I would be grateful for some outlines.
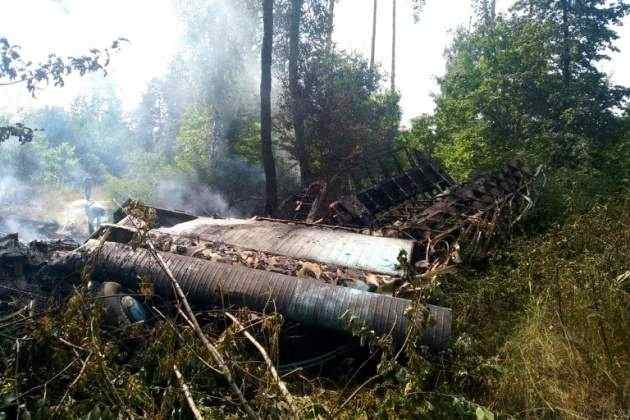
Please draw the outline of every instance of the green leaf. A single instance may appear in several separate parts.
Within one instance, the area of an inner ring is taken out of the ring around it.
[[[478,420],[494,420],[494,414],[490,411],[482,406],[478,406],[475,412],[476,418]]]

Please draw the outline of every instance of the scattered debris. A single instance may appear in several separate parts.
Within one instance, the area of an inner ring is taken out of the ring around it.
[[[339,174],[327,183],[321,180],[315,181],[300,192],[289,197],[280,207],[279,216],[285,219],[304,221],[311,223],[318,221],[323,223],[357,227],[365,227],[373,223],[373,216],[392,208],[408,200],[420,197],[429,201],[438,194],[455,185],[455,181],[443,171],[435,161],[420,152],[401,148],[386,147],[368,154],[340,169]],[[343,186],[352,185],[350,189]],[[372,162],[368,166],[365,162]]]
[[[193,305],[224,309],[234,306],[248,308],[259,313],[277,312],[289,321],[307,327],[323,327],[335,331],[347,331],[357,326],[379,336],[390,336],[394,343],[402,345],[411,327],[420,326],[423,344],[436,351],[444,348],[450,336],[451,309],[430,305],[410,315],[411,299],[420,298],[422,288],[467,259],[488,254],[533,205],[533,191],[540,171],[531,172],[518,162],[509,163],[501,172],[480,174],[469,183],[458,185],[429,159],[419,154],[410,154],[404,169],[397,157],[388,163],[379,162],[382,177],[355,193],[334,198],[326,182],[316,182],[284,204],[293,220],[260,218],[244,219],[216,219],[145,206],[131,200],[114,214],[114,223],[103,223],[83,246],[64,241],[20,243],[16,234],[0,237],[0,293],[22,293],[28,300],[15,300],[13,311],[25,310],[36,295],[67,295],[78,280],[75,273],[87,268],[96,284],[94,292],[104,300],[107,312],[118,326],[147,322],[147,310],[131,291],[140,292],[139,296],[158,296],[179,301],[173,293],[173,281]]]
[[[466,260],[487,256],[502,243],[501,238],[508,235],[512,228],[532,207],[541,169],[532,172],[518,161],[510,162],[499,172],[478,174],[468,183],[457,184],[430,159],[418,153],[411,153],[409,159],[413,164],[370,187],[359,191],[355,194],[346,194],[329,205],[327,214],[323,215],[319,222],[353,229],[361,234],[416,241],[415,249],[422,250],[413,255],[410,274],[418,277],[416,283],[420,283],[452,271],[454,266]],[[379,281],[378,291],[390,290],[397,296],[414,298],[423,287],[391,279],[385,279],[386,287]],[[393,159],[395,166],[400,168],[399,160]]]
[[[404,238],[412,238],[419,241],[424,251],[423,258],[414,263],[416,271],[423,273],[424,277],[430,277],[444,272],[449,265],[488,255],[502,243],[501,238],[508,235],[512,228],[532,206],[535,182],[539,179],[540,171],[531,172],[519,162],[509,162],[502,171],[481,174],[475,177],[469,182],[452,188],[439,196],[428,206],[424,201],[412,200],[378,215],[377,226],[389,236]]]

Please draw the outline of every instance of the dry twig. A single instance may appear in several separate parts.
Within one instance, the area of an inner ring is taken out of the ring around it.
[[[255,346],[262,356],[273,378],[276,382],[280,391],[291,410],[294,417],[299,418],[297,409],[294,403],[293,398],[286,386],[286,385],[279,376],[275,367],[271,359],[263,347],[246,329],[238,319],[228,312],[224,313],[239,329],[251,343]]]
[[[192,397],[192,395],[188,386],[185,382],[183,376],[176,365],[173,365],[173,369],[176,377],[180,385],[185,396],[190,409],[194,416],[196,420],[202,420],[203,418]]]
[[[146,244],[149,250],[169,279],[170,279],[178,301],[178,310],[184,319],[191,327],[211,355],[214,361],[219,367],[219,369],[229,384],[232,390],[239,400],[250,418],[256,419],[260,418],[253,410],[245,398],[239,387],[234,380],[230,370],[219,351],[208,339],[201,328],[191,307],[181,287],[170,269],[157,251],[152,241],[146,237]],[[139,225],[138,227],[132,218],[133,225],[139,230]],[[183,305],[184,310],[180,309]]]
[[[185,319],[191,326],[197,335],[211,355],[221,372],[228,382],[234,393],[238,398],[250,418],[258,419],[259,417],[253,410],[245,398],[243,394],[235,382],[230,370],[219,351],[216,347],[211,344],[209,340],[203,332],[193,312],[183,291],[171,271],[157,251],[151,241],[147,239],[147,245],[152,254],[171,281],[177,296],[180,304],[184,307],[184,311],[181,311]]]

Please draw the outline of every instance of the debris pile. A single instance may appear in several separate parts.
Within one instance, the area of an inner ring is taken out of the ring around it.
[[[38,241],[32,241],[27,245],[19,241],[18,233],[0,236],[0,312],[14,313],[22,310],[26,307],[30,308],[47,306],[49,302],[62,295],[66,295],[73,285],[62,281],[58,276],[49,276],[44,270],[48,263],[76,249],[79,245],[71,240]]]
[[[404,148],[386,148],[374,151],[343,168],[327,183],[322,180],[318,180],[307,186],[304,190],[289,197],[281,206],[278,214],[280,218],[308,222],[357,227],[365,227],[374,223],[373,216],[400,204],[419,197],[430,200],[456,183],[437,163],[427,156],[417,151],[408,150]],[[372,162],[369,166],[364,162]]]
[[[306,325],[326,326],[338,330],[344,330],[344,321],[337,319],[340,314],[357,317],[370,325],[369,329],[392,334],[394,340],[400,343],[406,333],[399,326],[406,322],[405,308],[411,305],[410,301],[393,296],[392,290],[403,283],[418,254],[415,241],[364,235],[349,229],[262,218],[242,219],[217,219],[205,217],[191,217],[158,208],[136,208],[116,224],[104,224],[89,243],[99,240],[105,250],[110,244],[135,245],[149,250],[147,243],[163,254],[165,260],[175,260],[174,276],[180,281],[179,275],[183,273],[182,288],[197,294],[199,286],[204,291],[202,301],[215,303],[220,295],[222,305],[231,300],[256,311],[274,308],[287,319]],[[117,278],[131,289],[138,288],[134,274],[142,271],[154,280],[160,269],[156,264],[129,251],[129,255],[102,260],[93,245],[88,252],[96,255],[96,273],[106,265],[109,278]],[[444,345],[450,332],[450,309],[430,307],[427,320],[427,345],[437,349]],[[201,285],[220,282],[228,278],[231,286],[212,291]],[[192,266],[202,266],[197,274],[192,274]],[[135,241],[141,236],[145,237],[143,241]]]
[[[423,343],[435,350],[443,349],[450,335],[451,310],[427,304],[426,313],[411,318],[406,315],[407,308],[412,304],[408,300],[331,285],[323,282],[297,278],[271,272],[224,264],[163,252],[157,253],[169,269],[191,303],[204,306],[217,305],[224,310],[230,310],[231,306],[245,307],[258,312],[276,312],[289,320],[303,325],[330,329],[336,331],[344,331],[348,329],[347,321],[350,316],[356,317],[364,327],[380,336],[391,335],[392,341],[401,346],[410,328],[416,323],[417,328],[422,328]],[[95,279],[116,279],[128,289],[139,291],[141,279],[149,279],[155,294],[164,298],[174,298],[172,284],[168,274],[155,259],[150,250],[133,248],[123,244],[89,241],[84,248],[93,263]]]
[[[174,237],[170,235],[151,231],[148,236],[153,240],[158,250],[231,265],[241,265],[249,268],[274,272],[301,278],[313,278],[334,285],[339,285],[374,292],[378,291],[395,281],[399,277],[329,264],[315,262],[267,252],[255,249],[243,249],[221,242],[208,241],[201,244],[192,239],[181,237]]]
[[[451,268],[453,264],[490,255],[510,232],[512,228],[532,206],[541,170],[531,171],[518,161],[509,162],[501,171],[479,174],[466,183],[457,184],[429,159],[419,154],[413,154],[415,165],[368,188],[353,194],[346,194],[330,204],[327,212],[316,223],[348,227],[362,234],[412,240],[416,241],[422,255],[414,259],[410,273],[426,280]],[[413,298],[418,287],[411,286],[409,282],[397,282],[393,291],[395,295]]]
[[[433,277],[464,259],[487,254],[533,204],[532,194],[539,172],[531,172],[518,162],[509,163],[502,171],[477,175],[467,184],[457,184],[432,161],[417,153],[408,154],[403,165],[399,151],[388,161],[378,161],[381,176],[350,193],[335,197],[325,182],[316,182],[284,203],[286,220],[257,217],[249,219],[222,219],[196,216],[176,211],[148,207],[129,200],[114,216],[114,223],[102,224],[82,247],[61,241],[23,245],[13,236],[0,238],[0,255],[2,287],[6,290],[20,290],[30,297],[57,283],[66,294],[81,280],[78,271],[87,270],[98,285],[92,287],[119,316],[132,323],[146,318],[145,309],[132,293],[177,300],[173,290],[178,290],[199,308],[214,308],[223,312],[235,306],[261,313],[277,312],[290,322],[309,328],[325,328],[339,332],[351,330],[348,319],[358,321],[364,330],[390,337],[393,343],[401,345],[410,329],[418,326],[422,343],[437,352],[444,348],[450,336],[451,309],[419,304],[423,289]]]
[[[414,264],[419,272],[430,273],[443,269],[451,263],[460,263],[464,257],[470,259],[487,256],[501,243],[501,238],[509,234],[512,228],[532,206],[534,189],[540,170],[532,173],[519,162],[510,162],[501,171],[481,174],[473,178],[470,182],[454,187],[448,191],[437,196],[429,206],[424,200],[412,200],[378,215],[376,224],[381,234],[402,238],[411,238],[421,242],[425,257]]]

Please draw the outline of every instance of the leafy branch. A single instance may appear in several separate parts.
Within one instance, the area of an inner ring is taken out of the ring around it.
[[[421,13],[423,10],[426,3],[426,0],[412,0],[412,6],[414,21],[416,24],[420,19]]]
[[[0,144],[11,137],[16,137],[20,143],[26,143],[32,141],[34,132],[35,130],[31,128],[25,126],[21,123],[11,124],[13,125],[4,126],[0,126]]]
[[[50,54],[45,61],[35,64],[30,61],[25,61],[22,56],[20,47],[12,44],[4,37],[0,37],[0,86],[7,86],[25,83],[27,89],[34,98],[38,88],[44,83],[48,85],[52,82],[54,86],[61,87],[65,86],[65,79],[73,73],[82,76],[86,74],[101,71],[106,77],[107,73],[106,67],[110,64],[111,55],[120,49],[122,42],[129,42],[124,38],[117,38],[109,47],[102,49],[91,49],[87,55],[62,57],[55,54]],[[34,130],[20,123],[4,126],[0,126],[0,143],[12,137],[16,137],[22,143],[30,142],[33,138]]]

